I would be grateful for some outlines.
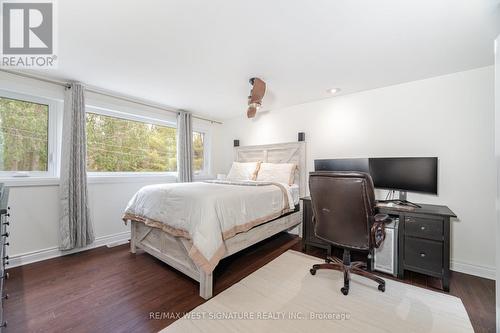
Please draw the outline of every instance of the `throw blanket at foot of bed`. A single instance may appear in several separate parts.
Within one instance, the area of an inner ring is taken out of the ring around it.
[[[193,261],[207,273],[211,273],[225,253],[224,240],[228,239],[255,226],[271,220],[293,210],[294,204],[288,185],[279,183],[215,181],[204,182],[160,184],[143,187],[130,200],[123,216],[125,223],[129,220],[140,222],[152,227],[158,228],[172,235],[186,238],[190,240],[192,244],[189,254]]]

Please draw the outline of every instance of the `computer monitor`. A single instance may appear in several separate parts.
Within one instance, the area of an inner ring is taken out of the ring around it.
[[[399,157],[397,158],[369,158],[369,166],[370,174],[376,188],[403,191],[428,193],[431,194],[437,194],[438,161],[437,157]]]
[[[348,158],[346,159],[318,159],[314,161],[315,171],[353,171],[364,172],[369,173],[369,158]]]
[[[433,194],[437,194],[438,161],[437,157],[394,157],[390,158],[365,158],[343,159],[331,159],[315,160],[315,171],[353,171],[366,172],[370,174],[373,180],[375,188],[400,191],[400,200],[406,201],[406,192],[417,192]]]

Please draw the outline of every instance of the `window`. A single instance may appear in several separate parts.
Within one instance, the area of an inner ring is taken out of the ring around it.
[[[56,126],[53,103],[49,101],[29,96],[21,95],[0,91],[0,175],[5,177],[14,176],[55,176],[55,164],[53,160],[55,149]]]
[[[86,118],[87,150],[87,159],[88,171],[93,172],[176,172],[177,168],[176,153],[176,128],[165,125],[149,122],[132,120],[88,112]]]
[[[170,121],[100,108],[87,106],[86,121],[87,149],[87,171],[106,176],[105,173],[113,173],[113,177],[122,173],[148,173],[153,175],[157,173],[177,173],[177,142],[175,120]],[[0,90],[0,174],[1,180],[13,185],[17,183],[23,184],[45,182],[54,182],[59,173],[59,152],[61,143],[62,101],[42,98]],[[195,175],[204,175],[208,173],[209,158],[207,146],[210,130],[199,126],[193,133],[193,165]],[[36,177],[23,180],[17,177]]]
[[[205,134],[201,132],[193,131],[193,169],[195,174],[199,174],[205,172]]]

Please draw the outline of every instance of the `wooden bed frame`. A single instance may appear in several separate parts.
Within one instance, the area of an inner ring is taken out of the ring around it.
[[[157,228],[149,227],[139,222],[131,221],[131,252],[135,254],[137,249],[141,249],[190,277],[200,283],[200,296],[207,300],[213,296],[213,275],[206,273],[196,265],[188,255],[191,244],[187,239],[173,236]],[[295,183],[299,185],[299,192],[301,197],[305,195],[307,183],[307,178],[305,155],[305,142],[288,143],[240,147],[234,147],[235,161],[246,162],[261,161],[275,163],[296,163],[298,167],[295,177]],[[229,256],[261,241],[283,231],[289,231],[300,225],[302,220],[302,208],[298,211],[290,213],[274,220],[257,226],[244,233],[240,233],[224,242],[227,251],[225,257]]]

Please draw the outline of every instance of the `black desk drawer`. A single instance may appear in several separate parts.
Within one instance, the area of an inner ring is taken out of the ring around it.
[[[413,236],[422,238],[438,240],[443,241],[443,219],[426,218],[409,216],[405,216],[405,234],[409,236]]]
[[[442,274],[443,264],[443,242],[421,239],[410,237],[405,237],[404,265],[414,269],[420,270],[423,273],[431,272],[438,274]]]

